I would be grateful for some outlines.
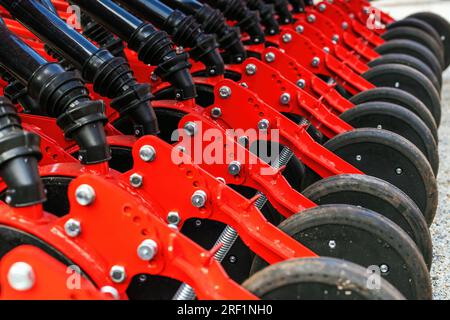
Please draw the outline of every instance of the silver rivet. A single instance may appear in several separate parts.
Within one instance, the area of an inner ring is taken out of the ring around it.
[[[299,79],[296,83],[299,88],[305,88],[306,84],[306,81],[303,79]]]
[[[221,98],[225,99],[230,97],[232,92],[230,88],[226,86],[222,86],[219,90],[219,94]]]
[[[10,286],[14,289],[18,291],[25,291],[31,289],[34,285],[35,281],[35,277],[33,269],[28,263],[22,262],[15,262],[10,268],[7,275],[8,282]]]
[[[361,161],[362,157],[361,155],[356,155],[356,159],[357,161]]]
[[[257,69],[256,65],[252,64],[248,64],[245,69],[247,74],[248,75],[252,75],[256,74],[257,70]]]
[[[110,286],[103,286],[100,290],[101,292],[109,295],[115,300],[119,300],[120,297],[118,292],[114,287]]]
[[[229,262],[233,264],[236,263],[237,259],[237,257],[233,255],[229,256]]]
[[[141,159],[146,162],[149,162],[154,160],[156,156],[156,151],[152,146],[148,145],[145,145],[141,147],[139,153]]]
[[[334,44],[338,43],[339,39],[339,35],[335,34],[332,36],[332,41]]]
[[[78,236],[81,232],[81,225],[80,221],[71,218],[65,222],[64,227],[65,232],[68,236],[73,238]]]
[[[332,249],[336,248],[336,244],[335,240],[330,240],[328,244],[331,249]]]
[[[290,104],[289,103],[291,99],[291,97],[289,93],[283,93],[280,97],[280,103],[284,105]]]
[[[382,125],[377,125],[377,129],[382,129]]]
[[[311,65],[314,67],[318,67],[320,64],[320,58],[318,57],[314,57],[312,60]]]
[[[385,273],[389,272],[389,266],[385,264],[381,264],[383,265],[380,265],[380,269],[381,273]]]
[[[297,25],[295,29],[297,33],[301,34],[302,33],[304,32],[304,27],[301,25]]]
[[[194,207],[200,208],[205,206],[207,200],[207,196],[205,191],[201,190],[196,190],[198,191],[195,191],[191,198],[191,202]]]
[[[79,204],[83,206],[87,206],[91,204],[92,204],[96,197],[94,189],[89,185],[85,184],[81,184],[83,185],[78,186],[75,192],[75,196],[78,203]]]
[[[344,21],[342,24],[342,28],[343,30],[347,30],[349,26],[347,22]]]
[[[316,19],[315,15],[311,14],[307,16],[307,20],[309,23],[313,23],[317,20]]]
[[[270,124],[269,120],[265,119],[263,119],[258,122],[258,129],[261,130],[266,130],[268,129]]]
[[[129,179],[130,183],[130,185],[134,187],[134,188],[138,188],[142,186],[143,182],[143,177],[140,175],[136,173],[132,173],[134,174],[131,174]]]
[[[275,61],[276,56],[273,52],[269,52],[265,54],[265,61],[269,63],[273,62],[274,61]]]
[[[214,75],[216,72],[217,71],[213,68],[209,70],[209,73],[212,75]]]
[[[399,88],[400,87],[400,83],[399,82],[395,82],[394,86],[396,87],[394,88]]]
[[[116,283],[122,283],[126,278],[126,271],[124,267],[120,265],[115,265],[111,267],[110,272],[110,276],[112,281]]]
[[[400,168],[396,168],[396,170],[395,170],[397,175],[401,175],[403,171],[402,168],[398,167]]]
[[[284,43],[288,43],[292,41],[292,35],[289,33],[285,33],[282,37],[282,39]]]
[[[184,124],[184,130],[185,130],[187,135],[190,136],[194,136],[198,131],[198,127],[196,123],[189,121]]]
[[[178,212],[174,211],[170,211],[172,212],[169,212],[167,217],[167,221],[169,224],[178,225],[180,223],[181,219]]]
[[[329,53],[330,52],[330,48],[328,47],[324,47],[323,50],[325,53]]]
[[[202,225],[202,221],[198,219],[195,221],[195,226],[198,227],[200,227]]]
[[[150,239],[146,239],[138,246],[137,251],[138,256],[141,260],[148,261],[152,260],[157,253],[158,248],[157,244],[154,240]]]
[[[318,7],[318,8],[320,12],[324,12],[326,9],[326,5],[323,3],[321,3]]]
[[[241,170],[241,163],[237,161],[232,161],[228,166],[228,171],[231,175],[235,176],[239,174]]]
[[[239,56],[237,57],[236,58],[236,62],[238,62],[239,63],[243,61],[243,57]]]
[[[222,114],[221,108],[217,107],[215,107],[211,109],[211,116],[214,118],[219,118]]]

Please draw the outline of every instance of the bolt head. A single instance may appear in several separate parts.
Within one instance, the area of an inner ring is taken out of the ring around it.
[[[356,159],[357,161],[361,161],[362,157],[361,155],[356,155]]]
[[[397,175],[401,175],[403,172],[402,168],[398,167],[399,168],[395,168],[397,169],[395,170]]]
[[[318,67],[320,64],[320,59],[319,57],[315,57],[313,58],[311,63],[313,67]]]
[[[317,20],[316,19],[315,15],[311,14],[307,16],[307,20],[309,23],[313,23]]]
[[[12,264],[8,272],[7,277],[9,285],[15,290],[20,291],[26,291],[30,289],[34,286],[35,280],[35,275],[32,267],[28,263],[22,262],[16,262]]]
[[[257,70],[257,69],[256,65],[252,64],[248,64],[245,69],[247,74],[248,75],[252,75],[256,74]]]
[[[233,161],[229,164],[228,168],[228,172],[232,175],[235,176],[239,174],[241,170],[241,163],[237,161]]]
[[[269,128],[270,124],[269,120],[265,119],[263,119],[258,122],[258,129],[261,130],[267,130]]]
[[[284,43],[288,43],[292,41],[292,35],[290,33],[286,33],[282,36],[282,40]]]
[[[231,88],[230,88],[226,86],[222,86],[219,90],[219,94],[221,98],[226,99],[230,97],[232,93]]]
[[[114,287],[110,286],[103,286],[100,290],[101,292],[109,295],[115,300],[119,300],[120,296],[118,292]]]
[[[217,107],[215,107],[211,109],[211,116],[214,118],[219,118],[222,114],[221,108]]]
[[[269,52],[265,54],[265,61],[269,63],[274,62],[276,57],[275,53],[271,52]]]
[[[193,206],[197,208],[201,208],[205,206],[207,200],[207,196],[205,191],[201,190],[196,190],[198,191],[195,191],[191,198],[191,202]]]
[[[174,211],[172,211],[168,213],[167,220],[168,223],[174,225],[178,225],[180,223],[181,219],[178,212]]]
[[[282,105],[286,105],[290,103],[291,97],[289,93],[283,93],[280,97],[280,102]]]
[[[325,53],[329,53],[330,52],[330,48],[328,47],[324,47],[323,49]]]
[[[137,251],[138,256],[141,260],[148,261],[152,260],[157,253],[158,247],[157,243],[154,240],[150,239],[146,239],[138,246]]]
[[[297,33],[302,34],[304,31],[304,27],[301,25],[297,25],[295,29]]]
[[[389,272],[389,266],[385,264],[381,264],[383,265],[380,265],[380,271],[381,273],[385,273]]]
[[[87,206],[93,203],[95,199],[96,196],[95,191],[91,186],[86,184],[81,184],[83,185],[78,186],[75,192],[75,196],[78,203],[82,206]]]
[[[230,256],[229,257],[229,262],[233,264],[237,262],[237,257],[233,255],[232,255]]]
[[[324,12],[326,9],[326,5],[323,3],[321,3],[318,7],[318,8],[320,12]]]
[[[196,123],[189,121],[184,124],[184,130],[185,130],[187,135],[190,136],[194,136],[198,131],[198,127]]]
[[[145,145],[141,147],[139,153],[141,159],[146,162],[150,162],[154,160],[156,156],[156,151],[152,146],[148,145]]]
[[[330,240],[328,244],[330,246],[328,247],[332,249],[336,248],[336,244],[335,240]]]
[[[73,238],[79,236],[79,235],[81,232],[81,222],[75,219],[71,218],[65,222],[64,227],[65,232],[68,236]]]
[[[343,30],[347,30],[349,26],[347,22],[344,21],[342,24],[342,28]]]
[[[305,88],[306,84],[306,81],[303,79],[299,79],[296,83],[299,88]]]
[[[335,34],[332,36],[332,39],[333,43],[336,43],[334,44],[338,43],[339,39],[339,35]]]
[[[130,185],[134,187],[134,188],[138,188],[142,186],[143,182],[143,178],[140,174],[134,173],[131,176],[130,174],[129,182],[130,180]]]
[[[111,267],[110,272],[110,277],[113,282],[117,283],[121,283],[125,281],[126,277],[126,271],[124,267],[119,265],[115,265]]]

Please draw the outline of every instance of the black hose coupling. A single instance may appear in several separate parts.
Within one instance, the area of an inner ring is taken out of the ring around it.
[[[157,66],[154,72],[157,76],[173,85],[175,89],[176,98],[180,100],[188,100],[196,97],[196,88],[190,72],[191,65],[188,61],[188,55],[184,53],[177,54],[171,41],[167,33],[161,30],[156,30],[151,24],[143,23],[133,34],[128,41],[128,45],[130,49],[138,53],[139,60],[149,65]]]
[[[173,41],[178,45],[189,48],[189,55],[196,61],[200,61],[207,67],[207,72],[211,75],[217,75],[224,74],[225,69],[224,62],[218,50],[218,44],[213,36],[205,33],[197,22],[194,17],[186,15],[175,9],[165,22],[165,30],[171,34]]]
[[[100,49],[84,64],[82,71],[82,78],[89,82],[93,82],[94,91],[111,99],[111,106],[120,113],[121,116],[128,117],[133,121],[136,135],[144,135],[148,134],[155,135],[159,133],[159,129],[156,115],[151,105],[150,101],[153,97],[150,91],[150,86],[146,84],[139,84],[135,78],[126,60],[121,57],[115,57],[108,51],[104,49]]]
[[[92,164],[104,162],[110,159],[110,149],[106,142],[106,138],[104,129],[104,125],[107,121],[104,111],[104,105],[102,101],[94,101],[90,99],[88,91],[76,72],[66,72],[58,63],[47,63],[39,68],[33,75],[28,84],[29,95],[38,100],[47,115],[57,118],[57,123],[64,132],[66,138],[75,140],[80,148],[79,155],[79,160],[85,164]]]
[[[273,4],[274,6],[279,19],[280,24],[289,24],[293,22],[294,21],[292,13],[291,13],[289,8],[289,4],[287,0],[269,0],[266,2]]]
[[[300,13],[304,12],[305,8],[305,4],[303,0],[289,0],[290,3],[292,7],[292,12],[295,13]]]
[[[24,131],[21,125],[20,119],[14,105],[6,97],[0,97],[0,176],[5,182],[8,188],[5,194],[4,201],[8,204],[14,207],[25,207],[41,203],[46,200],[44,187],[39,175],[38,166],[38,162],[42,156],[40,149],[40,137],[36,134]]]
[[[226,21],[224,16],[220,10],[212,8],[205,3],[200,9],[196,11],[194,16],[201,24],[202,29],[209,34],[215,34],[220,47],[224,51],[223,56],[225,56],[230,63],[242,63],[246,57],[246,51],[240,37],[241,37],[239,28],[229,26]]]
[[[265,33],[268,35],[274,35],[280,33],[280,27],[278,22],[275,16],[275,9],[273,5],[265,3],[263,0],[247,0],[247,6],[252,10],[258,11],[261,20],[261,24],[265,27]]]

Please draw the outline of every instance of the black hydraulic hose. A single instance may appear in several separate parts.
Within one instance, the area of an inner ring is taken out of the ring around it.
[[[244,61],[246,57],[246,51],[240,37],[240,32],[238,27],[233,27],[229,26],[220,10],[211,8],[209,5],[201,3],[195,0],[160,0],[175,9],[181,10],[186,14],[194,16],[197,21],[201,23],[202,29],[207,33],[216,35],[219,46],[223,51],[222,55],[223,55],[227,63],[240,63]]]
[[[80,148],[79,154],[81,163],[92,164],[104,162],[110,160],[110,151],[105,138],[104,124],[107,120],[104,114],[104,104],[100,101],[92,101],[84,84],[75,72],[66,72],[63,67],[56,63],[50,63],[36,53],[8,29],[2,19],[0,19],[0,65],[24,85],[27,89],[29,96],[38,102],[45,115],[57,118],[57,123],[64,131],[66,138],[75,140]],[[25,65],[25,67],[17,65]]]
[[[293,22],[293,17],[291,12],[290,11],[289,6],[289,2],[286,0],[265,0],[266,3],[273,4],[276,12],[279,18],[279,22],[282,24],[289,24]]]
[[[204,2],[215,8],[220,10],[226,18],[228,20],[237,22],[237,26],[242,30],[240,31],[246,32],[250,36],[251,42],[258,44],[265,42],[265,35],[263,30],[260,24],[260,19],[258,13],[255,11],[250,10],[242,0],[205,0]]]
[[[280,27],[275,15],[275,11],[274,6],[270,4],[266,4],[263,0],[246,0],[247,5],[251,10],[258,11],[261,19],[261,23],[265,28],[265,33],[269,35],[274,35],[280,33]]]
[[[40,150],[40,137],[36,134],[24,131],[21,125],[20,119],[14,106],[6,97],[0,97],[0,176],[8,187],[5,194],[4,201],[8,204],[14,207],[25,207],[41,203],[46,200],[44,188],[38,169],[38,162],[42,156]]]
[[[65,59],[77,69],[81,71],[82,76],[85,81],[93,83],[96,92],[111,99],[111,107],[119,111],[121,116],[130,118],[134,122],[136,134],[157,134],[159,130],[156,116],[150,102],[152,97],[149,85],[138,83],[125,59],[113,56],[109,51],[97,47],[87,39],[68,25],[57,15],[35,0],[20,0],[14,1],[0,0],[1,4],[9,11],[11,15],[23,24],[54,50],[57,54]]]
[[[305,5],[304,0],[289,0],[290,4],[291,4],[293,13],[299,13],[304,12],[305,8]]]
[[[177,54],[171,40],[166,32],[157,29],[152,25],[138,18],[110,0],[100,0],[96,1],[84,0],[73,0],[72,2],[80,6],[80,8],[104,27],[113,33],[119,36],[123,41],[127,42],[129,48],[138,53],[138,58],[146,64],[156,66],[155,74],[164,80],[169,82],[174,86],[176,98],[183,100],[191,99],[196,97],[196,92],[195,85],[189,71],[191,66],[188,62],[188,57],[186,53]]]
[[[188,48],[190,56],[196,61],[200,61],[206,66],[207,70],[210,75],[216,75],[223,74],[225,70],[224,62],[218,50],[218,45],[213,36],[205,33],[193,16],[187,15],[178,10],[174,10],[163,3],[159,1],[141,0],[114,0],[137,16],[149,21],[159,28],[170,34],[175,44]]]

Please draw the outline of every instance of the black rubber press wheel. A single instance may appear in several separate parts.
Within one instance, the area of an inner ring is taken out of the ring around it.
[[[306,210],[283,221],[278,227],[285,232],[320,256],[332,257],[346,260],[378,272],[382,277],[393,285],[408,299],[431,299],[431,285],[429,273],[421,254],[412,240],[402,229],[389,220],[371,210],[345,205],[326,205]],[[252,274],[265,267],[268,263],[256,256],[252,268]]]
[[[302,194],[309,199],[319,205],[336,204],[345,204],[357,206],[372,210],[379,213],[393,222],[403,229],[417,245],[423,256],[426,264],[430,269],[432,260],[432,243],[430,233],[425,219],[417,205],[402,191],[388,182],[371,176],[365,175],[346,174],[344,175],[339,175],[320,180],[305,189]]]
[[[267,267],[255,274],[243,283],[243,287],[262,299],[271,300],[404,300],[403,295],[389,283],[382,278],[376,290],[369,288],[367,284],[371,282],[372,275],[368,275],[365,269],[360,266],[353,263],[338,259],[325,257],[320,257],[316,258],[304,258],[287,260]]]
[[[434,138],[430,130],[420,118],[409,110],[397,105],[385,102],[369,102],[357,105],[353,108],[348,110],[340,115],[339,117],[355,128],[375,128],[382,129],[397,133],[411,142],[424,154],[431,166],[435,175],[437,175],[439,166],[439,160],[438,149]]]
[[[392,23],[387,26],[387,30],[391,30],[400,27],[413,27],[421,30],[425,32],[429,35],[436,41],[438,42],[443,51],[444,47],[439,34],[430,24],[418,19],[410,17],[399,20]]]
[[[324,144],[325,147],[363,172],[368,175],[377,177],[391,183],[406,193],[418,206],[424,215],[429,226],[432,222],[437,208],[437,189],[436,180],[430,165],[421,152],[410,142],[404,138],[394,133],[385,130],[365,128],[363,129],[357,129],[339,135],[331,139]]]

